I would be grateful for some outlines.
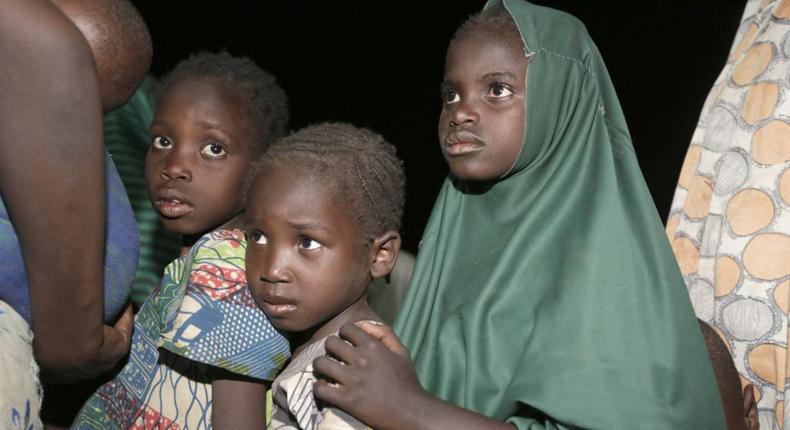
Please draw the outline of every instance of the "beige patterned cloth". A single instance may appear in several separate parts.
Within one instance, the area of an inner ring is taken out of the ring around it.
[[[271,388],[273,404],[271,421],[267,427],[271,430],[365,430],[369,428],[343,411],[328,405],[319,404],[313,396],[313,385],[317,381],[312,362],[318,357],[326,354],[324,345],[327,337],[304,346],[300,352],[293,356],[289,364],[274,381]]]
[[[743,381],[753,383],[757,391],[760,425],[763,430],[790,428],[790,411],[785,380],[788,370],[787,350],[790,279],[790,0],[748,0],[729,58],[704,106],[681,172],[667,225],[667,232],[687,284],[697,315],[717,329],[726,340]]]
[[[0,429],[27,430],[36,430],[44,428],[39,416],[42,400],[42,390],[38,375],[39,369],[33,357],[33,350],[32,346],[33,334],[27,322],[12,308],[5,302],[0,300]]]

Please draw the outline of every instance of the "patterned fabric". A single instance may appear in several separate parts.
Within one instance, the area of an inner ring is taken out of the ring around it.
[[[360,430],[369,428],[341,410],[327,406],[320,407],[313,396],[312,388],[316,380],[312,363],[317,357],[325,355],[325,337],[308,345],[298,354],[294,356],[287,368],[273,382],[271,391],[273,402],[269,430],[338,430],[349,429]]]
[[[150,139],[148,130],[153,119],[157,81],[149,75],[140,87],[125,105],[104,116],[103,122],[105,146],[111,155],[127,193],[139,228],[140,246],[138,265],[131,291],[131,299],[138,309],[157,285],[166,265],[179,255],[180,247],[180,236],[164,228],[148,197],[145,185],[144,165]]]
[[[107,205],[106,219],[107,231],[105,249],[104,292],[104,322],[112,322],[127,302],[137,263],[139,245],[137,227],[129,201],[114,164],[108,155],[106,159]],[[0,300],[4,300],[20,314],[28,324],[32,323],[30,304],[25,269],[18,239],[1,196],[0,197],[0,263]]]
[[[38,377],[38,367],[33,357],[33,350],[32,345],[33,335],[29,325],[25,321],[8,303],[0,301],[0,350],[2,354],[0,361],[0,429],[27,430],[37,430],[43,427],[39,414],[42,401],[42,390]]]
[[[272,326],[256,305],[246,286],[244,263],[246,244],[242,231],[214,231],[202,237],[192,248],[189,254],[176,260],[167,266],[161,284],[144,304],[136,318],[130,360],[117,377],[100,388],[84,405],[72,428],[120,429],[181,428],[195,429],[211,428],[211,383],[220,368],[260,380],[272,380],[289,356],[289,344]]]
[[[790,0],[749,0],[746,5],[741,24],[729,57],[704,106],[680,175],[667,225],[667,232],[682,271],[697,315],[719,331],[727,341],[737,368],[744,380],[754,384],[758,401],[760,427],[765,430],[790,428],[790,411],[785,380],[790,366],[787,355],[788,313],[790,304],[790,99]]]

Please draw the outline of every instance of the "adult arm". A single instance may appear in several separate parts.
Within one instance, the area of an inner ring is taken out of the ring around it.
[[[266,429],[266,391],[268,387],[261,381],[232,374],[223,370],[221,376],[212,382],[212,427],[219,430],[228,429],[234,430]]]
[[[339,337],[330,337],[326,342],[326,352],[341,360],[342,364],[325,356],[317,358],[313,367],[321,374],[335,382],[331,384],[322,380],[315,383],[314,392],[316,398],[326,401],[344,410],[364,423],[379,430],[398,429],[472,429],[513,430],[514,426],[478,414],[441,400],[424,390],[418,380],[406,349],[387,326],[364,324],[366,331],[353,324],[349,324],[340,329]]]
[[[0,190],[20,242],[28,279],[33,323],[35,355],[45,375],[61,380],[78,379],[106,370],[128,350],[128,335],[103,324],[103,259],[105,232],[105,180],[99,88],[91,52],[83,36],[73,24],[47,0],[0,0],[0,89]],[[131,319],[127,314],[119,327],[128,332],[131,327]]]

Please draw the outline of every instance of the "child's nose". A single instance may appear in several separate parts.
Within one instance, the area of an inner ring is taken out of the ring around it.
[[[479,121],[479,114],[472,103],[465,101],[460,101],[450,120],[450,125],[454,127],[471,124],[475,123]]]
[[[188,166],[188,164],[184,157],[176,153],[171,153],[166,159],[161,171],[163,178],[170,180],[176,180],[176,179],[188,181],[192,180],[191,170]]]
[[[290,281],[287,268],[286,261],[287,259],[284,252],[278,252],[274,250],[270,250],[266,252],[262,262],[263,266],[260,274],[261,276],[261,281],[269,283],[286,283]]]

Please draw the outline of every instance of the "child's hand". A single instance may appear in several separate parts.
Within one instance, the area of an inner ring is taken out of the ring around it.
[[[121,359],[129,353],[131,341],[131,334],[133,329],[134,319],[133,305],[129,302],[121,314],[114,326],[104,325],[104,339],[100,349],[95,368],[96,374],[100,374],[113,368],[117,363]]]
[[[393,428],[413,428],[405,421],[404,411],[419,409],[420,399],[427,396],[417,378],[407,350],[388,326],[369,323],[347,324],[339,331],[339,337],[332,336],[326,340],[326,352],[338,360],[325,356],[319,357],[314,362],[314,367],[325,379],[319,380],[314,386],[314,397],[330,403],[342,409],[369,426],[380,429]]]

